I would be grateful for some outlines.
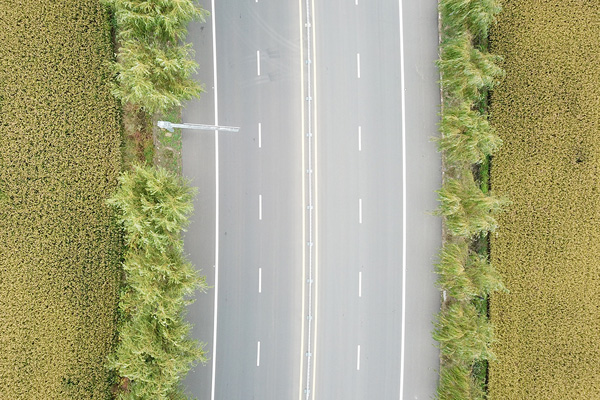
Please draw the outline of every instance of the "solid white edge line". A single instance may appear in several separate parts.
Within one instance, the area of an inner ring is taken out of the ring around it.
[[[362,297],[362,272],[359,272],[359,289],[358,294],[359,292],[358,296],[361,297]]]
[[[405,352],[406,294],[406,247],[407,240],[406,231],[406,186],[406,132],[405,91],[405,77],[404,54],[404,50],[403,15],[402,0],[399,0],[399,27],[400,31],[401,85],[401,115],[402,121],[401,125],[402,141],[402,219],[402,296],[401,333],[401,349],[400,372],[400,394],[399,399],[403,400],[404,388]]]
[[[259,195],[259,220],[262,220],[262,195]]]
[[[262,268],[259,268],[259,276],[258,281],[259,279],[258,292],[261,293],[262,291]]]
[[[215,276],[214,309],[213,347],[212,358],[211,400],[215,400],[216,361],[217,345],[218,297],[219,257],[219,139],[218,131],[215,131]],[[215,7],[215,0],[211,0],[212,36],[213,34],[213,64],[214,86],[215,125],[219,126],[218,111],[217,60],[216,43],[216,30]]]
[[[257,367],[260,366],[260,341],[258,341],[257,344]]]
[[[258,147],[261,148],[262,146],[262,127],[260,121],[258,124]]]
[[[302,400],[304,389],[303,385],[304,369],[305,347],[305,317],[306,287],[305,283],[306,273],[306,252],[307,248],[306,244],[306,200],[305,187],[306,183],[305,164],[305,141],[304,137],[305,131],[305,124],[304,117],[305,113],[304,66],[304,61],[303,22],[303,13],[302,0],[298,0],[299,9],[299,35],[301,44],[300,49],[300,93],[301,115],[301,130],[300,134],[301,140],[301,170],[300,168],[302,186],[301,190],[302,194],[302,240],[300,244],[302,247],[302,275],[300,280],[301,286],[301,318],[300,353],[299,394],[299,400]]]
[[[361,126],[358,126],[358,150],[361,151],[362,151],[362,133]]]
[[[260,52],[261,51],[257,50],[257,75],[260,76]]]
[[[358,345],[357,348],[357,370],[360,370],[360,354],[361,348],[360,350],[360,345]]]
[[[316,12],[314,0],[311,0],[311,12],[312,42],[312,54],[313,94],[313,121],[314,165],[314,199],[313,204],[316,211],[314,215],[314,278],[314,306],[313,317],[314,325],[313,354],[312,358],[313,366],[312,373],[313,373],[311,397],[315,400],[316,376],[317,366],[318,316],[318,308],[319,280],[318,276],[319,254],[318,203],[319,199],[318,192],[318,128],[317,83],[316,73],[317,69],[316,64],[316,38],[315,15]]]
[[[360,78],[360,53],[357,53],[357,77]]]

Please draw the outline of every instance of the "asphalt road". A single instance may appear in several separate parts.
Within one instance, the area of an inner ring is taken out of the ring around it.
[[[242,127],[239,133],[222,133],[219,137],[219,259],[217,268],[219,272],[217,351],[215,357],[211,317],[214,303],[205,296],[190,309],[190,321],[205,325],[195,330],[199,338],[208,342],[209,356],[216,360],[215,399],[287,399],[297,395],[299,388],[302,271],[301,122],[299,26],[297,2],[273,7],[264,2],[233,1],[218,2],[215,9],[217,52],[218,124]],[[214,136],[210,133],[186,132],[183,145],[184,174],[198,178],[202,192],[214,194],[214,160]],[[214,212],[214,200],[201,204],[204,200],[199,198],[200,220],[208,223],[199,229],[203,234],[191,229],[186,236],[186,246],[192,259],[205,266],[214,250],[208,250],[208,242],[214,247],[214,221],[207,211],[211,203]],[[211,64],[203,62],[199,80],[206,82],[208,90],[203,102],[192,102],[185,110],[183,121],[215,122],[214,106],[208,106],[206,99],[214,96]],[[196,368],[185,380],[191,391],[201,399],[210,399],[212,360],[208,365]],[[212,59],[212,25],[193,25],[190,33],[200,60]],[[208,281],[215,285],[214,269]]]
[[[194,335],[204,341],[215,363],[214,399],[281,399],[304,398],[306,359],[301,351],[312,351],[311,399],[430,399],[437,381],[438,353],[431,338],[431,320],[439,308],[439,295],[433,284],[432,264],[440,245],[441,221],[428,213],[436,207],[434,191],[441,185],[440,160],[430,139],[435,134],[439,101],[438,77],[433,62],[437,56],[437,2],[433,0],[404,0],[404,89],[401,73],[399,2],[390,0],[369,1],[333,0],[317,3],[314,11],[314,102],[302,104],[307,74],[302,72],[301,48],[306,58],[306,30],[298,2],[232,0],[215,5],[219,125],[241,126],[240,133],[219,133],[219,175],[218,264],[215,268],[215,137],[213,133],[185,132],[183,142],[183,170],[201,190],[185,244],[193,263],[202,268],[210,285],[215,286],[218,267],[218,313],[216,357],[214,351],[214,288],[190,307],[189,319],[195,324]],[[316,175],[316,264],[313,300],[314,313],[311,348],[306,348],[308,329],[302,329],[307,300],[304,250],[306,221],[303,216],[306,200],[303,190],[303,122],[310,104],[315,105]],[[214,123],[215,119],[211,20],[204,24],[191,24],[190,33],[200,66],[199,79],[206,84],[207,94],[187,106],[182,117],[185,122]],[[186,385],[198,399],[211,399],[213,360],[205,366],[198,366],[187,376]],[[406,222],[403,217],[403,181],[406,176]],[[405,283],[403,279],[403,255],[406,259]],[[406,147],[402,148],[403,122]],[[403,172],[403,149],[407,168]],[[200,1],[210,11],[210,2]]]
[[[399,1],[383,0],[375,2],[332,0],[315,4],[316,47],[319,201],[319,303],[314,397],[325,399],[400,399],[401,358],[404,357],[403,399],[430,399],[434,393],[438,355],[431,338],[431,318],[439,308],[439,296],[433,285],[432,259],[440,243],[440,222],[426,213],[436,207],[434,190],[439,187],[441,179],[439,158],[428,138],[434,135],[439,92],[435,67],[437,35],[436,1],[404,2],[405,91],[406,179],[406,250],[406,303],[404,353],[402,347],[402,226],[403,222],[402,98]]]

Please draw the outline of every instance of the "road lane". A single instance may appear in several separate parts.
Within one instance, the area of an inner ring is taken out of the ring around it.
[[[240,1],[217,2],[215,11],[217,52],[219,124],[241,126],[239,134],[219,134],[220,197],[219,234],[219,298],[215,385],[215,399],[250,398],[290,398],[298,393],[302,277],[301,272],[302,230],[301,164],[300,47],[298,5]],[[200,172],[197,166],[198,160],[209,159],[214,148],[203,142],[204,146],[199,148],[197,139],[186,137],[184,141],[184,173],[206,176],[195,180],[206,184],[215,167]],[[185,381],[196,396],[208,399],[206,384],[211,381],[211,365],[196,368]],[[184,121],[215,119],[198,106],[205,98],[197,102],[191,102],[184,114]],[[206,27],[189,31],[198,53],[205,57],[208,32]],[[208,319],[199,316],[208,312],[208,300],[190,308],[190,319],[206,323]],[[206,256],[194,250],[201,245],[191,231],[185,239],[193,261]],[[256,280],[259,267],[261,272],[261,292],[257,291]],[[210,83],[204,69],[200,79]],[[206,225],[203,229],[204,238],[209,235]],[[201,328],[194,331],[207,333],[208,329]],[[204,341],[212,335],[199,336]]]
[[[407,187],[407,244],[406,303],[405,368],[403,399],[428,399],[433,397],[438,377],[439,353],[431,336],[433,317],[440,309],[440,297],[435,285],[436,278],[432,267],[441,246],[441,219],[430,213],[437,208],[437,196],[433,191],[441,187],[441,158],[430,138],[437,136],[437,125],[440,100],[439,77],[434,61],[437,57],[438,28],[437,10],[438,0],[403,1],[405,48],[406,141]]]
[[[406,87],[406,105],[411,104],[406,120],[407,152],[411,156],[406,174],[411,180],[407,185],[407,230],[411,236],[407,241],[407,284],[411,293],[407,294],[405,351],[402,355],[402,233],[403,217],[402,102],[399,1],[385,0],[354,5],[340,0],[318,3],[316,8],[317,82],[319,93],[320,192],[319,293],[319,323],[315,398],[376,399],[397,399],[400,395],[401,356],[405,357],[406,370],[410,372],[402,395],[408,398],[430,398],[435,391],[438,356],[430,336],[431,322],[439,304],[439,297],[432,280],[432,265],[439,241],[440,223],[426,213],[435,208],[435,191],[439,186],[439,157],[428,139],[435,134],[437,98],[434,62],[437,46],[437,26],[429,24],[437,15],[433,1],[419,3],[412,1],[404,13],[405,21],[410,20],[408,37],[409,77],[411,84]],[[370,278],[363,283],[362,297],[356,297],[356,277],[360,271]],[[359,344],[361,349],[359,370],[356,349]],[[359,131],[358,150],[355,134]]]

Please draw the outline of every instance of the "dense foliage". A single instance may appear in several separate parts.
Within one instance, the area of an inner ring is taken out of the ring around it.
[[[187,31],[187,24],[193,20],[203,21],[207,12],[194,4],[193,0],[100,0],[112,10],[117,31],[117,38],[120,44],[117,60],[113,67],[117,83],[112,93],[123,102],[138,105],[151,114],[167,111],[174,106],[181,106],[182,102],[199,96],[202,91],[201,85],[191,78],[198,65],[193,59],[193,51],[190,44],[183,44]]]
[[[444,219],[444,241],[436,271],[439,276],[437,284],[443,292],[444,301],[436,322],[433,336],[441,349],[441,366],[437,397],[441,400],[483,399],[485,395],[485,366],[493,357],[494,330],[488,319],[486,302],[490,293],[506,289],[486,254],[476,251],[477,244],[498,228],[497,217],[509,202],[505,198],[495,196],[489,192],[485,182],[479,181],[481,174],[474,172],[489,164],[489,158],[503,143],[488,122],[486,111],[487,94],[504,74],[498,63],[502,58],[487,52],[484,45],[489,28],[500,8],[498,0],[440,0],[441,29],[440,58],[437,63],[441,77],[440,81],[443,97],[438,145],[444,160],[444,172],[443,187],[438,191],[440,204],[437,212]]]
[[[108,63],[113,57],[109,16],[96,0],[19,1],[3,0],[0,4],[0,190],[0,368],[0,399],[86,400],[110,398],[110,379],[104,367],[107,355],[113,350],[119,285],[118,268],[122,252],[121,234],[114,220],[114,213],[104,202],[114,191],[121,166],[119,108],[110,92]]]
[[[207,288],[204,277],[199,277],[195,269],[184,257],[181,233],[188,223],[188,218],[193,210],[193,198],[196,191],[183,179],[161,168],[138,167],[121,175],[119,190],[107,201],[119,210],[121,222],[124,228],[127,248],[123,265],[126,276],[126,282],[120,298],[119,309],[123,317],[119,327],[119,339],[116,352],[111,359],[110,366],[120,376],[129,379],[128,389],[119,394],[121,399],[170,399],[185,399],[180,384],[190,367],[199,361],[206,362],[203,346],[189,337],[191,326],[183,320],[185,306],[191,303],[188,299],[198,287],[203,290]]]
[[[600,106],[598,92],[600,85],[600,53],[597,39],[600,35],[600,4],[595,1],[564,0],[532,1],[504,0],[504,12],[499,16],[497,28],[491,30],[490,43],[492,50],[503,54],[506,79],[491,97],[491,121],[505,144],[495,157],[491,176],[494,189],[508,194],[513,202],[510,211],[498,217],[499,228],[491,243],[491,258],[511,294],[493,294],[490,304],[490,317],[496,327],[497,344],[494,348],[497,361],[490,363],[489,382],[489,399],[494,400],[514,399],[583,400],[600,398],[600,272],[599,264],[600,244]]]

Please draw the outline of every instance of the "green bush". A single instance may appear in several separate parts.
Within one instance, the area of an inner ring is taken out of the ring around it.
[[[500,277],[488,260],[486,256],[471,252],[467,240],[462,240],[455,243],[445,243],[440,254],[440,261],[436,265],[436,273],[439,275],[437,283],[441,290],[446,291],[451,298],[461,301],[468,301],[472,300],[476,297],[485,297],[495,291],[506,291],[501,281]]]
[[[474,382],[472,374],[472,368],[465,364],[451,364],[442,366],[440,373],[440,379],[436,394],[436,400],[485,400],[485,393],[482,387]]]
[[[492,88],[503,75],[503,71],[497,64],[502,60],[498,55],[487,53],[480,50],[473,45],[473,39],[471,33],[465,32],[444,38],[440,46],[440,58],[437,63],[441,76],[441,84],[444,95],[448,102],[468,102],[473,103],[481,100],[481,89]]]
[[[466,263],[468,256],[468,242],[464,240],[459,243],[445,243],[440,254],[440,261],[435,265],[435,269],[438,276],[437,284],[441,290],[446,291],[448,296],[457,300],[469,300],[477,296],[479,292],[467,274],[466,270]]]
[[[443,310],[438,317],[435,327],[433,338],[439,342],[442,357],[457,362],[464,363],[471,365],[476,359],[495,359],[490,347],[493,341],[493,328],[488,320],[486,316],[481,316],[477,311],[474,305],[469,302],[455,302]]]
[[[445,218],[446,227],[451,234],[457,236],[467,238],[483,234],[487,232],[494,232],[497,227],[496,214],[500,213],[509,202],[504,198],[495,197],[491,194],[484,194],[474,181],[471,173],[468,171],[459,179],[451,178],[447,178],[443,184],[442,189],[438,191],[440,204],[437,213]]]
[[[470,32],[475,36],[479,38],[487,38],[489,28],[494,21],[496,16],[501,10],[500,0],[439,0],[439,10],[446,36],[449,36],[466,31]]]
[[[466,164],[481,164],[485,158],[495,152],[501,146],[502,142],[489,124],[487,117],[479,112],[472,109],[472,105],[467,102],[463,102],[456,106],[452,107],[445,107],[440,124],[440,131],[441,135],[437,140],[439,151],[444,152],[446,158],[446,162],[457,165]]]
[[[119,339],[115,354],[110,359],[109,368],[130,380],[129,391],[120,394],[122,399],[163,399],[184,398],[180,383],[190,368],[197,362],[207,362],[202,345],[189,337],[191,326],[183,320],[185,307],[191,303],[189,299],[196,289],[206,290],[205,277],[199,277],[193,266],[185,260],[181,235],[188,223],[188,218],[193,210],[193,198],[196,192],[186,180],[161,168],[135,166],[134,171],[124,173],[120,178],[120,188],[107,202],[119,210],[121,223],[125,229],[127,249],[123,265],[126,276],[126,284],[121,296],[119,308],[124,317],[118,331]]]

